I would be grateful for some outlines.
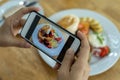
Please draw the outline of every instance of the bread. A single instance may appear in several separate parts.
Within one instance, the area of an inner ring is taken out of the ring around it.
[[[74,15],[67,15],[62,18],[62,19],[58,21],[58,24],[62,27],[66,29],[72,33],[75,34],[76,31],[78,27],[79,21],[80,21],[78,17]]]

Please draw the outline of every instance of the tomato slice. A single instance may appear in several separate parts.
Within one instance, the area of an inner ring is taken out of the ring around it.
[[[103,57],[107,55],[106,51],[103,49],[102,48],[100,55],[100,57]]]
[[[110,50],[108,46],[106,46],[104,47],[104,48],[107,54],[108,52],[109,54]]]
[[[93,54],[96,56],[98,56],[102,58],[103,57],[107,56],[109,54],[110,50],[108,46],[104,46],[106,47],[98,48],[94,48],[93,50]]]
[[[101,50],[100,57],[104,57],[104,56],[108,55],[109,51],[110,51],[108,46],[104,46],[106,47],[100,48]]]

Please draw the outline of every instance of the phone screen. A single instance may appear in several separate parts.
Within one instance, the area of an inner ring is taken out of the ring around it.
[[[60,61],[58,62],[62,62],[64,56],[67,49],[70,48],[70,47],[74,41],[76,39],[58,26],[45,19],[45,18],[38,15],[36,15],[25,37],[28,41],[29,39],[29,42],[33,44],[42,51],[46,54],[54,59]]]

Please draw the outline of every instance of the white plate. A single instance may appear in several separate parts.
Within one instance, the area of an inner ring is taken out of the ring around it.
[[[35,45],[45,51],[45,49],[48,54],[50,52],[49,56],[50,55],[51,56],[55,56],[59,55],[58,51],[59,53],[62,48],[62,45],[63,47],[65,42],[64,41],[64,37],[62,35],[61,31],[58,29],[52,26],[54,25],[51,25],[51,26],[58,34],[58,36],[62,38],[62,39],[61,43],[59,43],[57,48],[52,48],[52,49],[47,47],[39,42],[38,35],[39,30],[45,25],[47,24],[41,24],[37,26],[34,31],[32,35],[32,40]]]
[[[13,7],[18,6],[16,5],[20,5],[20,1],[28,1],[26,0],[12,0],[7,2],[1,6],[0,7],[0,19],[1,17],[5,12]],[[38,3],[33,6],[38,7],[40,8],[40,12],[39,13],[43,14],[44,12],[43,13],[43,9]],[[2,25],[4,21],[3,20],[0,24],[0,27]],[[27,17],[27,16],[26,15],[26,17]]]
[[[55,22],[56,22],[62,18],[64,16],[69,14],[73,14],[79,17],[92,17],[96,20],[100,22],[101,26],[102,25],[107,37],[109,41],[108,42],[109,48],[110,46],[111,51],[109,55],[101,59],[100,59],[93,57],[92,58],[90,62],[91,71],[90,74],[91,76],[99,74],[104,72],[111,68],[117,61],[119,59],[120,55],[120,37],[119,32],[115,25],[108,19],[101,15],[95,12],[87,10],[75,9],[69,9],[71,10],[67,10],[59,12],[51,16],[50,19],[54,21]],[[54,67],[56,62],[50,58],[40,51],[38,50],[40,54],[43,59],[49,66]]]

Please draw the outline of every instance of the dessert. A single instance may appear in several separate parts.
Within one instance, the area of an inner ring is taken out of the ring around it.
[[[45,25],[39,30],[38,35],[39,42],[45,45],[46,47],[51,48],[57,48],[60,43],[61,43],[62,39],[56,32],[55,29],[52,28],[51,25],[47,24]]]

